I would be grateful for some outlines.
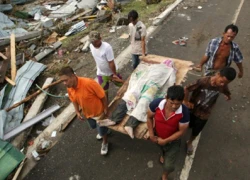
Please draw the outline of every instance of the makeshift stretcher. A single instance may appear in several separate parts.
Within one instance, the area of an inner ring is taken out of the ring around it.
[[[175,76],[174,78],[175,82],[173,82],[173,78],[171,76],[170,79],[171,83],[174,84],[178,85],[185,81],[187,72],[193,68],[191,66],[194,64],[190,61],[187,61],[179,59],[172,58],[154,55],[147,55],[141,59],[141,63],[137,68],[141,68],[139,66],[143,66],[144,65],[158,67],[153,65],[158,64],[164,64],[169,67],[169,62],[173,62],[173,67],[175,70]],[[129,86],[131,90],[130,78],[134,77],[137,70],[135,70],[132,74],[125,82],[121,88],[118,91],[116,96],[110,104],[109,107],[109,113],[112,114],[112,113],[117,107],[123,98],[124,101],[124,93],[126,97],[126,93],[128,89]],[[134,136],[139,139],[148,139],[148,131],[145,119],[143,123],[142,121],[134,130]],[[117,131],[121,133],[127,134],[127,133],[124,128],[124,126],[128,120],[130,116],[128,114],[130,113],[128,113],[119,124],[113,126],[109,126],[110,129]],[[148,103],[145,103],[146,108],[148,107]],[[160,69],[155,69],[156,72]],[[161,70],[158,72],[162,74]],[[163,88],[166,92],[166,86],[165,89]]]

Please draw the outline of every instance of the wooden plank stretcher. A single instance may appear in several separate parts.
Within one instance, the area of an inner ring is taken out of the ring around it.
[[[155,55],[148,55],[143,58],[141,58],[141,60],[147,63],[155,64],[157,63],[161,63],[167,60],[171,59],[174,63],[175,68],[177,69],[176,76],[176,84],[178,85],[185,81],[187,72],[193,68],[191,66],[194,64],[190,61],[187,61],[179,59],[172,58]],[[116,108],[127,89],[129,84],[129,79],[131,78],[128,78],[123,85],[118,91],[116,96],[109,106],[109,113],[111,114],[115,109]],[[134,134],[136,138],[141,139],[148,139],[148,131],[146,123],[142,122],[134,129]],[[118,124],[113,126],[109,126],[110,129],[117,131],[121,133],[127,134],[128,133],[124,130],[124,126],[129,118],[129,115],[126,115],[122,121],[122,122]]]

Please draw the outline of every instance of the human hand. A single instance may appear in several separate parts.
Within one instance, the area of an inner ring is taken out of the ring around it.
[[[159,137],[158,138],[158,142],[157,143],[162,146],[166,144],[167,142],[163,139]]]
[[[202,65],[200,64],[196,65],[192,68],[196,71],[201,72],[202,70]]]
[[[226,96],[224,96],[226,101],[231,100],[231,96],[230,95],[228,96],[224,95]]]
[[[82,117],[80,112],[77,112],[76,114],[78,119],[80,120],[84,120],[84,118]]]
[[[158,143],[158,137],[153,135],[151,137],[150,135],[150,140],[154,143]]]
[[[194,108],[194,104],[189,102],[190,101],[184,101],[183,104],[187,106],[189,109],[193,109]]]
[[[118,75],[114,74],[112,76],[112,81],[121,82],[123,83],[124,82]]]
[[[238,74],[238,78],[242,78],[243,76],[243,72],[239,72]]]

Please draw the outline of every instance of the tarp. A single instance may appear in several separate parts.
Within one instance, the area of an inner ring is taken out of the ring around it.
[[[0,12],[2,12],[11,11],[13,8],[11,4],[0,4]]]
[[[15,169],[24,158],[25,157],[20,151],[13,147],[10,143],[3,141],[0,138],[0,180],[2,180],[6,179],[9,174]]]
[[[176,78],[176,71],[173,66],[173,62],[170,60],[165,60],[170,63],[166,63],[149,65],[141,63],[131,75],[128,88],[122,99],[126,101],[128,109],[128,114],[134,117],[139,121],[146,122],[146,117],[149,103],[153,101],[153,99],[165,96],[167,90],[170,86],[174,85]]]
[[[68,0],[64,5],[57,10],[50,12],[52,13],[48,16],[51,18],[64,18],[69,16],[75,13],[76,9],[88,9],[93,8],[97,5],[98,1],[99,0]]]
[[[12,88],[9,84],[4,87],[0,93],[0,109],[2,109],[0,112],[0,138],[3,138],[3,135],[7,132],[13,129],[19,125],[23,117],[23,106],[25,105],[21,105],[7,113],[4,109],[6,109],[16,103],[24,99],[29,89],[36,78],[46,67],[45,65],[30,60],[17,71],[17,76],[15,81],[17,86],[13,87]]]
[[[15,24],[8,18],[9,17],[4,14],[0,12],[0,29],[9,28],[10,28],[15,26]]]

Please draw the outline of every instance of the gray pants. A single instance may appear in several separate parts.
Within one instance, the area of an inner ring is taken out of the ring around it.
[[[122,99],[116,108],[113,112],[111,116],[111,120],[115,122],[116,122],[116,124],[120,123],[126,115],[126,114],[128,110],[126,104],[127,103],[123,100]],[[128,120],[125,125],[125,126],[129,126],[133,128],[137,127],[140,123],[140,121],[138,121],[135,117],[131,116],[130,116]]]

